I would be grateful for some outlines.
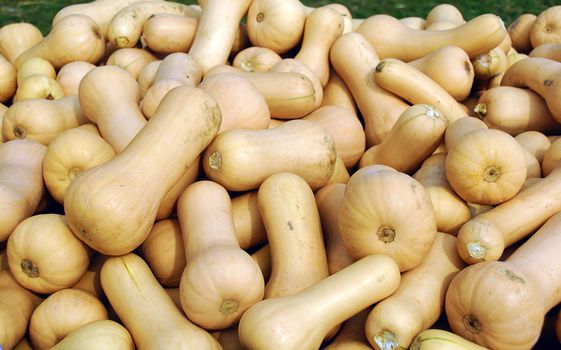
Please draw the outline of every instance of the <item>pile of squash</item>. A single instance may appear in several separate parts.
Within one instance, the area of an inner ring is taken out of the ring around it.
[[[249,349],[253,350],[378,349],[529,349],[539,344],[558,348],[561,332],[561,170],[561,66],[561,6],[553,6],[538,14],[523,14],[507,27],[496,14],[484,14],[466,21],[458,9],[446,3],[434,7],[425,17],[396,18],[382,13],[355,20],[345,6],[334,3],[312,9],[295,0],[205,0],[194,6],[159,0],[98,0],[62,8],[53,19],[51,31],[45,36],[31,23],[11,23],[0,28],[0,271],[0,344],[2,349]]]

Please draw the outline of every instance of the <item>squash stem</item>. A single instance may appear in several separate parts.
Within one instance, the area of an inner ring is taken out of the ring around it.
[[[473,110],[479,119],[483,119],[486,116],[487,112],[487,107],[485,103],[477,103]]]
[[[467,245],[467,249],[470,256],[474,259],[476,259],[480,260],[484,258],[486,251],[486,247],[482,246],[480,242],[469,242]]]
[[[21,126],[16,126],[13,130],[14,136],[19,139],[24,139],[27,135],[27,130]]]
[[[237,301],[228,299],[224,300],[220,306],[220,311],[224,316],[228,316],[238,310],[239,304]]]
[[[209,156],[208,161],[209,167],[213,170],[220,170],[221,166],[221,155],[220,153],[215,151]]]
[[[378,235],[379,240],[385,243],[389,243],[395,240],[395,233],[394,229],[384,225],[383,225],[381,226],[380,226],[377,232],[377,237]]]
[[[483,179],[485,182],[492,183],[496,182],[500,179],[501,175],[501,169],[495,166],[489,166],[484,170]]]
[[[481,324],[477,319],[476,317],[470,314],[464,316],[463,321],[465,328],[472,333],[477,334],[481,331]]]
[[[377,345],[379,349],[384,350],[395,350],[400,348],[399,344],[394,333],[386,329],[382,330],[375,335],[373,339],[375,344]]]

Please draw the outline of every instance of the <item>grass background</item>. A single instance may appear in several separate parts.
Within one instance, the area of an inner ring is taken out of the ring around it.
[[[50,29],[51,20],[58,10],[70,4],[90,2],[86,0],[0,0],[0,26],[10,23],[23,21],[35,24],[45,35]],[[376,14],[388,14],[400,18],[414,16],[425,17],[432,7],[444,1],[418,1],[359,0],[300,0],[307,6],[318,6],[330,3],[337,2],[346,5],[355,18],[363,18]],[[532,13],[537,15],[546,8],[559,4],[558,0],[529,1],[519,0],[499,0],[491,1],[469,0],[461,1],[448,1],[462,12],[466,20],[485,13],[492,13],[500,16],[507,25],[523,13]],[[196,0],[174,0],[177,2],[189,4],[196,3]]]

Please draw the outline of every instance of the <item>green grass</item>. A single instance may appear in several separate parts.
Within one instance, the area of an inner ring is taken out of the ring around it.
[[[70,4],[88,2],[84,0],[0,0],[0,26],[10,23],[24,21],[36,25],[43,33],[47,33],[50,29],[51,20],[58,10]],[[403,0],[399,1],[377,0],[302,0],[303,3],[309,6],[318,6],[329,3],[336,2],[346,5],[355,18],[364,18],[374,14],[388,14],[400,18],[412,16],[426,17],[430,9],[443,1],[421,1]],[[449,1],[463,13],[465,19],[470,19],[484,13],[493,13],[500,16],[507,25],[520,15],[524,13],[531,13],[538,14],[545,9],[558,4],[558,0],[529,1],[519,0],[498,0],[492,1],[471,0]],[[175,0],[178,2],[190,4],[196,3],[196,0]]]

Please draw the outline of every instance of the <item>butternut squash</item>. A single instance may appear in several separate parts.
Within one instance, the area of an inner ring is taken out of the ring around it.
[[[339,219],[338,214],[342,203],[346,185],[339,183],[335,183],[321,187],[315,194],[315,198],[317,207],[320,217],[327,260],[328,270],[330,275],[335,273],[352,264],[355,260],[349,253],[342,239],[339,227]]]
[[[57,291],[46,298],[34,311],[31,317],[29,328],[30,339],[35,349],[50,349],[61,340],[73,331],[86,324],[94,321],[108,319],[108,314],[104,305],[93,295],[88,292],[82,290],[69,288]]]
[[[271,255],[271,262],[272,268],[271,275],[265,288],[265,299],[294,294],[316,283],[329,275],[326,256],[321,228],[321,224],[313,193],[308,184],[300,177],[291,173],[277,173],[267,178],[261,185],[258,192],[258,201],[259,209],[267,234]]]
[[[536,230],[548,219],[559,211],[560,205],[555,199],[559,188],[561,173],[556,167],[550,174],[541,181],[521,191],[511,199],[472,219],[462,226],[458,234],[458,250],[461,256],[467,263],[472,264],[484,261],[498,260],[506,247],[510,246]]]
[[[99,134],[93,133],[82,126],[64,131],[52,140],[49,145],[43,161],[43,178],[46,186],[51,196],[59,203],[63,203],[66,189],[73,179],[83,171],[106,162],[115,157],[115,151]]]
[[[133,75],[134,78],[137,79],[140,72],[146,65],[152,62],[157,60],[157,57],[148,51],[140,48],[122,48],[116,50],[108,57],[106,61],[106,65],[113,65],[118,66],[124,69]]]
[[[480,119],[484,121],[489,127],[501,130],[515,136],[526,131],[553,132],[557,132],[561,131],[561,124],[553,118],[544,100],[536,93],[528,89],[519,88],[507,86],[500,86],[488,90],[483,93],[479,99],[474,111]]]
[[[272,268],[271,266],[271,262],[269,245],[265,244],[250,256],[255,260],[259,267],[263,275],[265,283],[267,282],[270,277]]]
[[[265,285],[261,271],[251,256],[240,248],[236,238],[229,194],[223,187],[214,182],[203,180],[190,185],[181,195],[178,202],[178,215],[185,248],[186,266],[181,277],[180,286],[181,305],[188,318],[205,329],[222,329],[234,326],[248,308],[263,298]],[[212,215],[214,220],[207,220]]]
[[[462,101],[466,99],[470,93],[474,78],[474,69],[468,55],[460,48],[453,46],[445,46],[432,52],[427,55],[408,63],[421,71],[437,83],[453,97],[457,101]]]
[[[199,17],[200,11],[191,6],[174,2],[160,1],[136,1],[121,9],[113,15],[107,26],[106,35],[108,41],[119,48],[131,48],[135,46],[139,40],[141,35],[144,22],[152,15],[162,13],[179,14],[192,17]]]
[[[251,350],[285,349],[290,350],[295,349],[310,350],[319,348],[327,332],[336,326],[370,305],[387,297],[398,287],[400,280],[399,268],[393,259],[383,254],[367,256],[338,272],[322,280],[299,293],[282,297],[267,299],[256,304],[245,312],[240,321],[238,332],[241,345],[245,348]]]
[[[386,254],[395,259],[402,272],[409,270],[420,264],[424,257],[428,254],[436,235],[436,220],[430,198],[421,184],[411,177],[386,166],[373,165],[362,169],[352,175],[347,184],[343,201],[339,213],[339,226],[345,246],[353,258],[358,259],[370,254]]]
[[[78,91],[79,85],[84,76],[96,66],[88,62],[82,61],[74,61],[63,66],[58,72],[56,76],[57,81],[63,89],[65,96],[78,95]]]
[[[326,183],[333,173],[336,157],[335,142],[329,133],[321,126],[311,121],[305,120],[291,120],[273,129],[255,130],[249,130],[237,129],[224,132],[218,135],[206,149],[203,155],[203,168],[205,173],[211,180],[219,183],[228,190],[241,191],[258,188],[263,181],[271,175],[280,172],[292,172],[302,177],[313,189],[317,189]]]
[[[550,174],[551,172],[557,165],[561,159],[561,138],[551,143],[544,155],[543,162],[542,160],[541,166],[542,174],[544,177]]]
[[[449,123],[463,117],[467,116],[465,109],[444,89],[422,72],[400,60],[388,58],[380,61],[377,65],[373,74],[373,78],[379,86],[403,98],[413,104],[428,104],[433,106],[442,113]]]
[[[140,39],[141,43],[152,51],[163,54],[170,54],[176,52],[188,52],[193,42],[198,22],[197,18],[177,14],[163,13],[159,13],[151,16],[144,22]]]
[[[204,73],[214,66],[226,63],[234,42],[236,32],[241,20],[246,14],[250,5],[253,0],[233,0],[225,2],[218,0],[206,0],[203,10],[201,14],[193,42],[188,52],[200,66]]]
[[[424,18],[413,16],[414,17],[410,17],[400,18],[399,20],[408,27],[414,29],[424,29],[426,24],[426,22]]]
[[[5,102],[14,96],[17,89],[17,75],[15,67],[7,60],[4,56],[0,55],[0,102]]]
[[[537,57],[546,58],[560,62],[561,62],[561,43],[556,44],[542,44],[536,47],[528,53],[528,57]]]
[[[477,118],[472,117],[468,118],[461,118],[449,124],[445,132],[445,144],[447,150],[451,150],[459,141],[462,137],[471,132],[477,130],[484,129],[488,129],[488,126],[484,122]]]
[[[488,80],[500,74],[504,74],[506,70],[507,66],[507,62],[505,53],[499,46],[487,52],[479,55],[474,58],[472,62],[475,76],[476,79],[483,80]]]
[[[179,287],[180,279],[186,264],[185,251],[180,225],[177,219],[167,219],[156,222],[153,226],[152,229],[140,248],[142,253],[143,258],[160,284],[165,287]]]
[[[407,62],[421,57],[443,46],[450,45],[461,47],[471,59],[480,54],[487,52],[496,47],[502,42],[507,32],[503,22],[499,17],[493,14],[482,14],[459,26],[446,30],[417,30],[408,28],[395,18],[387,15],[374,15],[369,17],[357,28],[356,32],[362,34],[376,49],[377,53],[382,60],[389,57]]]
[[[39,43],[43,38],[41,31],[33,24],[25,22],[21,22],[17,23],[12,23],[4,25],[0,28],[0,54],[3,56],[13,64],[18,56],[25,51]]]
[[[371,308],[368,307],[345,321],[337,335],[330,344],[323,349],[328,350],[371,350],[372,348],[368,342],[365,334],[364,327],[366,319]]]
[[[362,167],[375,164],[382,164],[387,165],[401,172],[411,174],[418,169],[423,161],[440,145],[443,140],[448,121],[444,115],[437,109],[432,106],[425,104],[416,104],[405,110],[400,116],[390,131],[381,142],[365,151],[360,160],[359,166]]]
[[[302,42],[300,49],[294,58],[311,68],[313,72],[317,75],[322,85],[325,86],[329,79],[329,55],[330,49],[336,39],[343,34],[344,26],[344,20],[342,15],[337,11],[327,6],[314,9],[306,18]]]
[[[58,82],[54,79],[44,75],[34,75],[27,78],[19,85],[13,100],[14,102],[30,99],[41,99],[54,100],[59,99],[65,96],[62,88]]]
[[[66,64],[71,62],[80,60],[95,64],[102,58],[105,51],[105,41],[99,25],[92,19],[85,15],[75,14],[63,18],[53,26],[48,35],[38,43],[20,54],[13,64],[18,68],[27,60],[33,57],[41,57],[46,59],[52,64],[55,69],[59,69]]]
[[[83,349],[93,348],[101,350],[133,350],[135,347],[132,339],[127,329],[118,323],[111,320],[97,320],[84,325],[70,333],[63,339],[50,349],[57,350],[69,350],[78,348]]]
[[[138,85],[134,77],[125,70],[117,66],[99,66],[89,72],[81,81],[78,95],[82,112],[86,117],[97,125],[103,138],[114,148],[117,153],[121,153],[130,142],[146,124],[146,120],[140,110],[138,104],[139,98]],[[108,89],[107,86],[119,86],[119,89]]]
[[[558,243],[560,238],[559,231],[561,214],[556,214],[545,222],[538,231],[504,261],[488,261],[467,267],[458,274],[452,281],[447,292],[445,304],[447,318],[453,331],[457,334],[480,345],[492,348],[529,349],[536,343],[540,335],[546,312],[561,301],[561,283],[559,269]],[[526,192],[541,185],[545,180],[528,188]],[[513,322],[514,318],[521,314],[525,316]]]
[[[270,49],[279,54],[286,53],[300,43],[303,34],[307,14],[299,0],[277,1],[279,0],[254,0],[249,7],[247,17],[247,30],[250,41],[253,46],[264,47]]]
[[[533,47],[535,48],[543,44],[561,44],[561,30],[558,26],[559,20],[561,20],[561,5],[548,7],[539,14],[530,29],[530,41]]]
[[[453,277],[464,267],[464,263],[457,253],[455,237],[445,233],[438,232],[430,251],[419,266],[403,274],[399,287],[392,295],[375,305],[368,315],[365,324],[366,338],[376,350],[392,348],[409,348],[416,335],[432,326],[438,319],[443,309],[446,291]]]
[[[6,242],[11,233],[21,221],[29,217],[34,213],[40,203],[44,193],[44,186],[41,171],[41,166],[46,150],[45,146],[33,140],[14,140],[0,144],[0,238],[0,242]]]
[[[347,183],[350,177],[349,171],[347,169],[340,156],[337,155],[334,168],[334,171],[332,175],[326,184],[336,183],[340,183],[345,184]]]
[[[106,301],[106,297],[104,293],[101,285],[100,276],[100,272],[103,265],[108,257],[104,255],[100,254],[95,254],[90,260],[90,264],[88,268],[77,283],[72,286],[72,288],[77,289],[83,290],[92,294],[98,298],[101,301],[105,303]]]
[[[557,84],[558,78],[561,74],[561,62],[554,61],[549,59],[536,57],[529,57],[529,58],[519,61],[512,65],[505,73],[501,81],[501,86],[526,87],[538,93],[545,101],[553,117],[559,122],[561,121],[561,89],[558,88],[559,84]]]
[[[7,244],[8,261],[10,269],[16,280],[24,287],[38,293],[49,294],[65,288],[69,288],[77,282],[88,267],[91,253],[87,246],[75,237],[68,226],[64,215],[54,214],[39,214],[26,219],[19,224],[9,237]]]
[[[482,347],[463,338],[449,331],[438,329],[428,329],[416,335],[415,339],[411,345],[410,350],[441,350],[445,349],[450,350],[485,350],[486,348]]]
[[[539,163],[542,163],[545,153],[550,146],[552,142],[542,132],[534,131],[527,131],[519,134],[515,136],[516,140],[533,155],[535,156]]]
[[[528,55],[520,53],[514,52],[509,52],[507,55],[507,69],[515,63],[521,60],[529,57]]]
[[[351,168],[356,164],[362,155],[365,149],[365,134],[361,124],[357,116],[351,111],[342,107],[334,106],[323,106],[301,119],[317,122],[323,126],[330,134],[334,140],[337,153],[343,162],[346,168]]]
[[[36,75],[43,75],[53,79],[56,78],[56,73],[54,68],[50,62],[43,58],[39,57],[33,57],[22,64],[19,68],[17,72],[17,85],[20,86],[25,79],[31,76]]]
[[[143,98],[149,88],[154,84],[156,75],[160,64],[161,64],[162,60],[157,60],[148,64],[142,69],[137,78],[138,86],[139,88],[140,98]]]
[[[330,106],[330,105],[342,107],[348,109],[356,115],[358,114],[356,103],[351,92],[345,83],[333,68],[331,66],[330,78],[327,84],[323,90],[323,97],[321,106]]]
[[[101,283],[111,305],[122,322],[131,335],[137,349],[170,349],[183,347],[197,349],[210,349],[217,350],[221,347],[208,332],[194,324],[181,313],[153,275],[148,266],[139,256],[132,254],[109,258],[102,267],[101,274]]]
[[[140,245],[147,236],[154,222],[159,205],[165,195],[214,137],[220,125],[220,111],[216,103],[200,89],[189,87],[179,87],[169,92],[158,108],[154,116],[138,134],[127,148],[110,161],[84,172],[71,183],[66,192],[64,205],[70,226],[78,237],[100,252],[107,255],[121,255],[131,251]],[[163,179],[160,174],[165,168],[166,175]],[[138,173],[144,174],[139,178]]]
[[[261,245],[262,244],[267,242],[267,237],[265,229],[259,210],[257,199],[257,190],[254,190],[231,197],[232,205],[232,211],[237,239],[239,244],[242,249],[246,249]]]
[[[428,13],[426,17],[425,24],[425,30],[434,30],[438,25],[442,23],[446,23],[450,24],[450,28],[464,24],[465,20],[461,12],[458,8],[451,4],[438,4],[431,9]]]
[[[364,121],[367,147],[378,144],[391,129],[401,114],[409,105],[399,97],[380,87],[374,80],[374,68],[379,62],[378,55],[370,43],[360,34],[354,32],[345,34],[338,38],[331,48],[330,59],[333,67],[350,90]]]
[[[517,52],[524,53],[529,53],[532,49],[532,45],[530,39],[530,35],[531,29],[533,25],[537,18],[536,14],[528,13],[524,13],[519,16],[508,26],[507,30],[512,42],[512,46]]]
[[[233,60],[232,65],[237,68],[249,72],[266,72],[276,63],[282,59],[277,53],[270,49],[262,47],[253,46],[245,49],[237,53]]]
[[[269,109],[266,100],[253,84],[247,79],[237,75],[228,73],[223,73],[207,77],[197,86],[207,93],[216,100],[221,110],[222,116],[222,121],[219,133],[232,129],[264,129],[268,127],[271,118]]]
[[[438,231],[456,235],[458,231],[464,223],[471,219],[470,210],[467,203],[456,194],[450,185],[446,177],[445,160],[446,162],[446,153],[437,153],[426,158],[423,162],[419,170],[414,173],[413,178],[422,184],[431,200],[432,205],[435,213],[437,227]]]
[[[11,275],[9,271],[0,271],[0,338],[2,347],[9,349],[13,348],[24,336],[27,330],[29,321],[34,310],[42,301],[40,297],[18,284]]]
[[[513,137],[502,131],[495,129],[479,129],[471,132],[462,137],[448,152],[446,159],[446,176],[451,186],[460,197],[468,202],[479,204],[494,205],[501,203],[511,198],[518,193],[527,176],[526,164],[523,149]]]

